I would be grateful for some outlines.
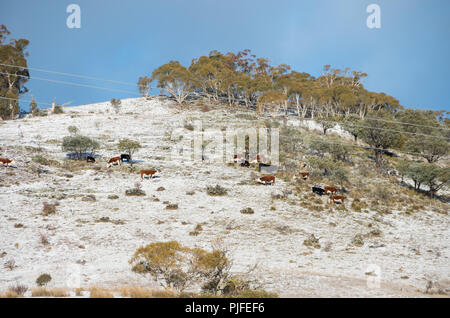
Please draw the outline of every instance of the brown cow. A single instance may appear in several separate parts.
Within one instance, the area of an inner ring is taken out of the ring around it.
[[[310,175],[310,173],[308,172],[300,172],[300,174],[303,180],[305,180],[309,179]]]
[[[233,158],[234,163],[237,163],[239,161],[243,161],[245,160],[247,156],[246,153],[243,153],[239,154],[235,154]]]
[[[344,204],[345,197],[341,195],[337,196],[338,195],[334,195],[329,197],[330,201],[334,202],[332,203],[336,203],[338,202],[342,204]]]
[[[156,172],[158,171],[151,169],[147,170],[140,170],[141,180],[143,180],[145,176],[148,176],[150,180],[151,179],[152,179],[154,174],[158,173]]]
[[[325,193],[328,194],[336,194],[338,190],[337,189],[336,187],[326,186],[324,188]]]
[[[8,167],[10,165],[15,163],[14,160],[6,159],[8,158],[0,158],[0,163],[1,161],[2,165]]]
[[[120,156],[117,157],[114,157],[109,160],[107,164],[107,166],[108,168],[115,164],[117,161],[120,166],[122,161]]]
[[[255,164],[258,163],[263,162],[265,159],[263,155],[257,155],[253,157],[252,158],[250,161],[251,164]]]
[[[275,177],[273,176],[264,176],[260,178],[259,177],[259,181],[264,184],[271,183],[269,184],[274,184],[275,182]]]

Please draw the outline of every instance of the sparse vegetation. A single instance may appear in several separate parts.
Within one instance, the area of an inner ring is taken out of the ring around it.
[[[45,274],[41,274],[36,280],[36,284],[40,287],[47,285],[52,279],[50,274],[43,273]]]
[[[75,158],[79,160],[84,159],[87,153],[93,154],[101,146],[98,142],[88,137],[79,135],[72,136],[67,136],[63,138],[62,145],[62,150],[72,152],[75,154]]]
[[[248,208],[241,209],[240,213],[243,214],[254,214],[254,210],[252,208],[248,207]]]
[[[38,288],[33,288],[32,291],[32,297],[69,297],[70,295],[65,289],[61,288],[50,288],[40,287]]]
[[[10,286],[8,290],[18,295],[22,296],[27,292],[28,288],[26,285],[21,284],[17,284],[17,285]]]
[[[51,214],[55,214],[56,212],[56,206],[58,205],[57,203],[53,203],[53,204],[47,202],[43,202],[43,206],[42,213],[43,216],[47,216]]]
[[[206,191],[208,195],[213,196],[223,196],[227,194],[227,189],[217,184],[214,188],[214,186],[207,186],[207,187]]]

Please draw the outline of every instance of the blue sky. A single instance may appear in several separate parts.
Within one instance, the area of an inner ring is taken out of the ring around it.
[[[139,76],[148,75],[158,66],[175,59],[187,66],[195,56],[207,55],[213,49],[225,52],[249,49],[258,56],[267,58],[274,64],[287,63],[297,70],[319,75],[325,63],[340,68],[349,67],[369,74],[364,83],[369,90],[387,93],[399,99],[402,105],[408,107],[450,111],[450,64],[448,60],[450,56],[450,0],[291,0],[246,0],[165,0],[131,1],[107,0],[30,0],[12,1],[0,0],[0,24],[5,24],[15,38],[23,37],[29,40],[29,67],[58,71],[127,82],[136,83]],[[54,96],[59,103],[71,101],[73,105],[97,102],[118,98],[134,97],[132,94],[58,84],[32,79],[27,86],[39,102],[50,103]],[[137,87],[53,75],[31,70],[31,76],[84,83],[137,93]],[[66,25],[66,6],[76,2],[81,8],[81,29],[69,29]],[[381,29],[368,29],[366,8],[371,2],[381,6]],[[28,102],[20,104],[28,109]]]

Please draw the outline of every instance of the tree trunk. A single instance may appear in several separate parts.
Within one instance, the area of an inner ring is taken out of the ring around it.
[[[54,113],[55,112],[56,102],[56,98],[54,98],[52,102],[51,113]]]
[[[379,169],[382,165],[382,156],[383,154],[381,150],[377,149],[375,151],[375,157],[376,165]]]

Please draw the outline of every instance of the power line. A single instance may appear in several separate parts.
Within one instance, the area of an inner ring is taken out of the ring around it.
[[[24,67],[15,65],[7,64],[0,63],[0,65],[10,67],[22,68],[25,69],[48,73],[60,75],[74,77],[92,80],[102,81],[107,82],[120,84],[134,86],[141,86],[143,87],[145,85],[140,85],[133,83],[114,80],[105,79],[88,76],[69,73],[53,71],[52,70],[48,70],[37,68]]]
[[[9,98],[0,96],[0,99],[10,100],[21,101],[27,102],[31,102],[33,100],[26,100],[13,98]],[[39,102],[36,101],[37,104],[48,105],[48,106],[52,106],[53,105],[49,103]]]
[[[72,82],[61,81],[48,79],[44,78],[27,76],[8,73],[4,72],[0,72],[0,74],[8,75],[12,75],[26,78],[40,80],[45,81],[62,84],[68,85],[72,85],[77,86],[90,88],[97,89],[112,91],[117,92],[131,94],[137,96],[141,96],[141,94],[129,91],[113,89],[104,87],[95,86],[84,84]]]

